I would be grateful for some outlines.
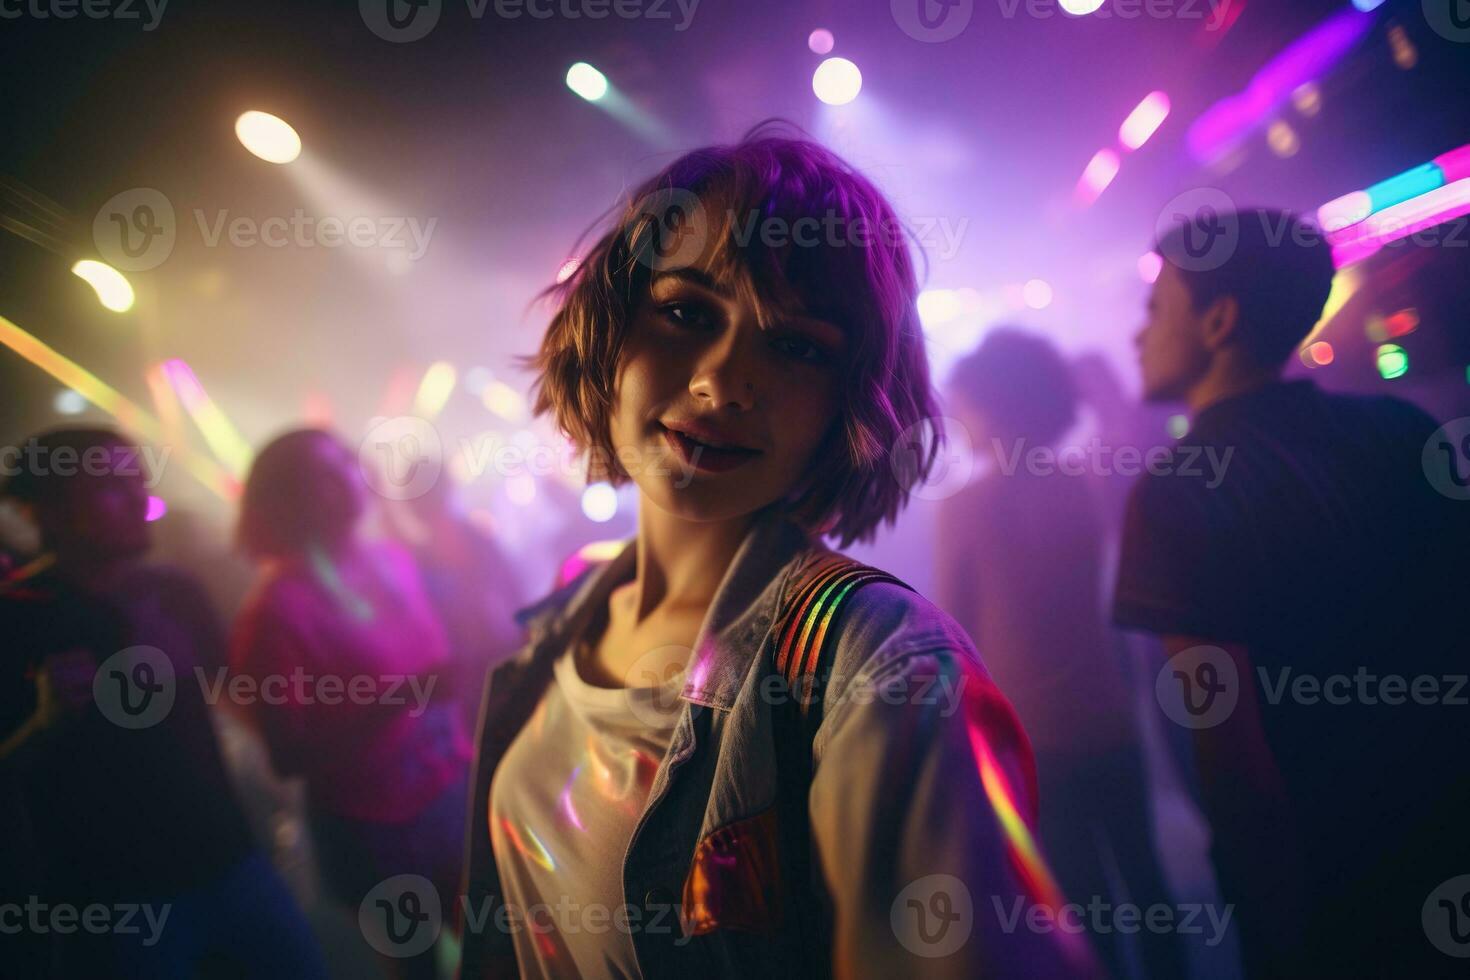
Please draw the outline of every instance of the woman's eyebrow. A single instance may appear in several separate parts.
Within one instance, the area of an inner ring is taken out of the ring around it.
[[[675,280],[696,286],[712,293],[722,298],[729,298],[729,293],[708,274],[702,270],[692,267],[686,267],[679,269],[658,272],[653,278],[650,285],[655,287],[667,280]]]

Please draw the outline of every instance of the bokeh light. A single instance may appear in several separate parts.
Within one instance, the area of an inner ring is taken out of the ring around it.
[[[1096,153],[1089,162],[1076,188],[1076,196],[1084,206],[1093,203],[1111,183],[1117,175],[1121,166],[1121,161],[1116,152],[1111,149],[1105,148]]]
[[[1376,349],[1376,366],[1380,376],[1386,380],[1396,379],[1406,374],[1409,369],[1409,360],[1407,352],[1401,346],[1394,344],[1383,344]]]
[[[1162,270],[1163,262],[1162,256],[1155,252],[1149,252],[1139,258],[1137,266],[1140,277],[1146,284],[1154,284]]]
[[[53,400],[53,408],[57,413],[65,415],[74,415],[82,413],[87,408],[87,400],[82,394],[74,389],[67,388],[58,391]]]
[[[1159,91],[1154,91],[1144,98],[1125,120],[1119,131],[1119,139],[1122,145],[1130,150],[1135,150],[1143,146],[1162,125],[1170,112],[1170,101],[1166,93]]]
[[[820,64],[813,75],[812,84],[813,91],[822,102],[831,105],[843,105],[851,102],[858,96],[862,86],[862,75],[855,63],[845,58],[836,57],[827,59]]]
[[[1333,362],[1335,355],[1332,345],[1325,341],[1319,341],[1310,344],[1302,349],[1301,356],[1303,363],[1310,367],[1316,367],[1325,366]]]
[[[1054,295],[1052,287],[1043,279],[1031,279],[1023,285],[1023,298],[1026,305],[1035,310],[1043,310],[1051,305]]]
[[[123,313],[129,311],[134,305],[135,295],[131,285],[123,274],[105,263],[93,260],[82,260],[75,263],[71,270],[76,275],[91,285],[103,307],[113,312]]]
[[[603,482],[592,484],[586,487],[581,496],[581,507],[585,516],[592,521],[601,523],[609,521],[616,515],[618,502],[616,490],[608,483]]]
[[[1291,125],[1284,120],[1277,120],[1270,125],[1267,134],[1268,143],[1273,152],[1279,157],[1288,158],[1295,155],[1300,150],[1300,139]]]
[[[810,51],[816,54],[823,55],[830,53],[834,49],[835,41],[832,32],[824,28],[820,28],[811,32],[808,38],[808,46]]]

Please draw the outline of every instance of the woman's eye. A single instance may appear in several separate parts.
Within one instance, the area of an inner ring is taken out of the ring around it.
[[[708,317],[705,311],[693,304],[678,302],[664,304],[659,309],[665,319],[677,325],[688,327],[701,327],[707,325]]]
[[[811,341],[799,336],[776,337],[772,343],[780,352],[801,361],[809,363],[824,363],[828,358],[828,354],[825,349]]]

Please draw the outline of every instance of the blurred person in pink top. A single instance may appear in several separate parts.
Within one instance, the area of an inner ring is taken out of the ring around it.
[[[449,904],[458,875],[471,747],[458,707],[448,644],[409,554],[395,545],[365,540],[358,527],[366,509],[366,487],[354,456],[332,435],[316,429],[285,433],[265,447],[254,462],[244,490],[238,533],[240,545],[259,563],[258,579],[235,624],[231,647],[232,686],[225,696],[260,728],[278,773],[305,779],[310,819],[325,888],[356,917],[358,906],[377,884],[397,874],[419,874],[432,881]],[[390,961],[399,976],[433,976],[432,948],[420,956]]]

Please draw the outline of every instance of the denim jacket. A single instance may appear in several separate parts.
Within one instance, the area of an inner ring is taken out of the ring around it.
[[[811,751],[813,771],[808,800],[811,857],[827,896],[825,939],[798,933],[795,916],[779,914],[796,893],[775,859],[776,752],[769,692],[769,636],[786,576],[819,544],[777,510],[758,518],[728,568],[697,636],[678,722],[621,865],[625,902],[643,915],[627,918],[639,966],[646,979],[800,976],[804,943],[830,944],[818,954],[841,977],[1036,977],[1080,975],[1086,955],[1034,914],[1033,901],[1058,900],[1033,841],[1036,792],[1029,742],[965,633],[939,608],[900,585],[878,581],[855,591],[837,623],[836,653]],[[503,901],[488,828],[489,785],[499,761],[552,682],[552,664],[615,586],[633,577],[636,550],[629,544],[619,554],[521,612],[529,640],[517,655],[491,672],[481,710],[468,833],[465,908],[478,911],[475,922],[464,921],[463,978],[518,975],[510,930],[530,926],[496,909]]]

